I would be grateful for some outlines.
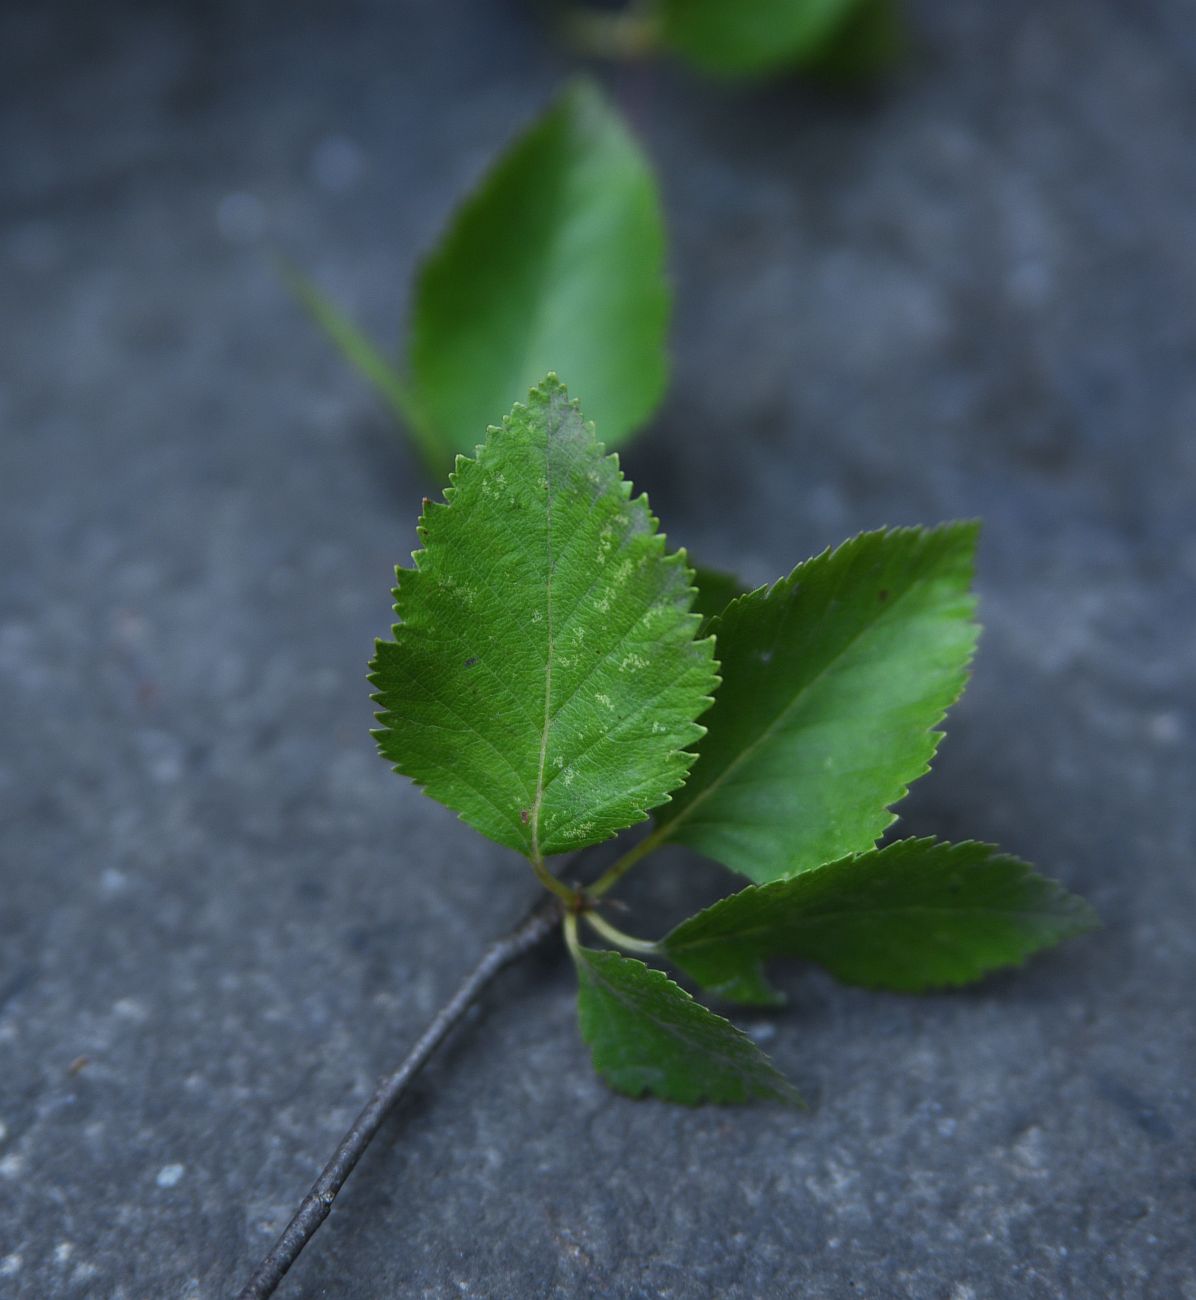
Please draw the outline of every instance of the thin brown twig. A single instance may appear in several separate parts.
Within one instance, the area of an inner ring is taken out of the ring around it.
[[[238,1296],[238,1300],[268,1300],[330,1212],[336,1197],[383,1122],[429,1058],[497,974],[536,947],[559,923],[562,913],[561,902],[554,897],[542,898],[517,927],[488,947],[480,961],[432,1021],[396,1070],[382,1079],[288,1225]]]

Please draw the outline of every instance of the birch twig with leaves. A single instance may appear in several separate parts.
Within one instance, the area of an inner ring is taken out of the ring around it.
[[[578,975],[580,1028],[597,1071],[617,1092],[683,1103],[797,1102],[798,1093],[748,1037],[650,963],[667,965],[727,1003],[776,1004],[763,964],[787,956],[821,964],[845,982],[906,992],[965,984],[1092,926],[1096,917],[1083,901],[992,846],[921,838],[876,845],[893,820],[892,807],[930,766],[944,715],[963,689],[976,640],[971,579],[977,527],[968,523],[867,533],[800,565],[773,586],[730,597],[726,576],[713,574],[699,594],[683,551],[670,553],[644,496],[637,496],[557,378],[551,374],[467,457],[460,456],[443,501],[426,503],[412,566],[398,571],[393,638],[377,642],[372,668],[382,756],[467,823],[525,860],[554,901]],[[654,940],[624,934],[602,911],[608,892],[658,847],[672,840],[713,858],[750,883]],[[656,824],[583,888],[553,868],[560,855],[606,842],[653,816]],[[582,925],[604,946],[582,945]],[[475,997],[490,975],[466,985]]]
[[[618,1090],[687,1102],[794,1096],[752,1042],[638,957],[668,961],[726,1000],[774,1001],[759,969],[765,959],[790,955],[820,962],[848,981],[905,990],[958,985],[1090,925],[1087,905],[990,846],[919,839],[875,847],[910,784],[928,770],[945,713],[963,689],[977,637],[971,583],[976,524],[872,532],[800,565],[776,584],[732,599],[706,626],[692,609],[697,592],[683,552],[669,554],[644,497],[637,497],[554,375],[487,436],[474,459],[461,457],[444,501],[426,506],[413,568],[399,571],[394,640],[379,642],[371,676],[380,706],[378,746],[395,767],[490,838],[525,855],[537,877],[565,903],[568,944],[580,976],[581,1026],[599,1072]],[[654,942],[623,935],[598,912],[599,900],[632,868],[669,840],[687,844],[761,886],[733,895]],[[653,812],[656,826],[585,891],[552,874],[552,856],[606,841]],[[637,958],[583,948],[577,938],[578,919]]]

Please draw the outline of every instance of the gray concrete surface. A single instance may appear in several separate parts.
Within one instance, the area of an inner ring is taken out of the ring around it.
[[[1169,1297],[1196,1298],[1193,1084],[1196,472],[1196,13],[1189,2],[915,3],[915,57],[887,92],[855,103],[792,86],[725,89],[666,65],[603,73],[660,167],[674,241],[676,382],[651,432],[625,459],[678,542],[760,581],[859,528],[981,514],[984,639],[974,682],[936,766],[907,805],[904,830],[997,839],[1093,899],[1108,928],[969,993],[925,999],[865,994],[791,968],[789,1011],[746,1021],[815,1102],[809,1113],[676,1109],[615,1099],[592,1077],[576,1035],[570,971],[549,953],[507,976],[387,1128],[283,1292],[286,1297]],[[0,1296],[223,1298],[267,1245],[353,1112],[489,937],[516,917],[533,891],[525,868],[394,778],[373,753],[363,666],[388,620],[389,567],[408,553],[425,478],[376,405],[280,291],[267,250],[283,247],[383,338],[398,341],[411,267],[487,160],[576,64],[549,39],[531,6],[378,4],[5,6],[0,35]],[[631,892],[643,930],[717,887],[714,869],[676,852]]]

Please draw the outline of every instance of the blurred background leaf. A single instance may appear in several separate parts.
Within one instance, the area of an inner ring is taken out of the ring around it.
[[[477,191],[460,206],[439,246],[424,262],[415,283],[407,379],[301,274],[287,274],[298,296],[348,360],[371,381],[408,430],[431,469],[441,474],[451,467],[455,453],[473,451],[497,412],[508,409],[546,372],[565,374],[608,448],[625,443],[650,417],[664,393],[668,372],[666,340],[671,297],[664,273],[665,231],[655,176],[642,151],[612,105],[592,82],[576,81],[503,153]]]
[[[613,10],[582,5],[567,10],[561,27],[568,40],[583,53],[617,59],[641,58],[668,50],[709,75],[727,78],[758,78],[796,69],[835,79],[853,80],[875,76],[893,64],[904,50],[903,29],[898,0],[646,0]]]

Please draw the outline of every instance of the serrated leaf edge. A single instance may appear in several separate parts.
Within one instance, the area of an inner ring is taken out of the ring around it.
[[[1066,900],[1074,913],[1073,922],[1047,943],[1026,947],[1016,958],[980,964],[976,975],[903,987],[898,991],[911,994],[965,987],[976,983],[995,971],[1021,969],[1036,954],[1061,942],[1102,927],[1099,915],[1089,902],[1053,877],[1046,876],[1025,860],[1004,851],[996,844],[975,840],[949,842],[930,835],[893,841],[888,845],[834,859],[809,870],[795,872],[772,881],[749,885],[683,920],[657,943],[662,957],[673,962],[668,940],[682,927],[715,911],[731,898],[778,891],[800,876],[813,876],[822,871],[836,868],[899,845],[922,849],[942,847],[953,853],[979,849],[990,855],[986,864],[997,862],[1017,867],[1020,881],[1031,875],[1050,887],[1050,900]],[[686,945],[687,950],[713,946],[753,933],[755,926],[730,937],[699,940]],[[885,907],[885,914],[903,911],[946,911],[958,913],[969,909],[951,908],[936,909],[924,907]],[[763,988],[772,988],[764,972],[764,962],[771,958],[761,957],[751,964]],[[883,981],[851,980],[851,986],[888,991],[893,987]],[[783,1005],[786,1000],[783,993],[774,989],[777,1001],[767,1003],[740,1003],[744,1005]],[[717,996],[729,986],[730,981],[719,985],[700,985]],[[851,908],[851,915],[866,913],[869,908]],[[1004,910],[1008,914],[1012,909],[976,909],[977,913]],[[822,964],[811,958],[795,958],[817,966]]]
[[[833,559],[852,548],[862,546],[874,538],[913,535],[927,538],[955,531],[970,531],[978,540],[981,524],[979,518],[945,522],[931,527],[919,526],[882,527],[862,532],[799,563],[789,573],[769,584],[763,584],[732,599],[723,611],[709,620],[706,630],[717,639],[723,621],[746,602],[757,598],[768,601],[797,584],[802,570],[815,562]],[[975,630],[968,656],[960,667],[958,689],[924,733],[933,738],[931,751],[919,772],[899,787],[896,794],[881,805],[891,815],[881,827],[873,843],[878,844],[883,835],[899,818],[891,809],[906,798],[912,784],[929,773],[945,733],[941,726],[947,715],[962,696],[970,679],[982,626],[976,616],[978,599],[973,589],[975,566],[975,540],[967,564],[967,598],[969,605],[968,624]],[[710,793],[719,788],[733,771],[771,735],[777,723],[797,702],[796,695],[777,716],[766,732],[738,755],[707,788],[672,821],[659,824],[659,842],[667,842],[674,828],[681,826]],[[887,605],[879,618],[884,618],[915,588],[916,583]],[[821,674],[801,689],[803,694],[822,678]],[[793,871],[780,878],[785,879],[800,872]],[[866,630],[876,627],[877,619]]]

